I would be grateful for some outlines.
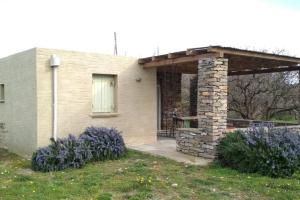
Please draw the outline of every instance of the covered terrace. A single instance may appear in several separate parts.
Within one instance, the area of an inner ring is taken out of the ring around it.
[[[226,132],[227,124],[227,97],[228,87],[227,80],[228,76],[267,73],[290,71],[300,71],[300,58],[261,52],[245,50],[227,47],[215,46],[208,46],[210,47],[194,48],[172,53],[139,59],[139,63],[146,69],[157,68],[158,83],[161,85],[158,93],[171,92],[169,95],[165,95],[165,99],[169,96],[174,96],[171,98],[176,98],[176,84],[180,79],[181,74],[196,74],[198,78],[197,83],[196,106],[195,115],[185,117],[192,119],[197,119],[198,123],[197,128],[179,128],[175,129],[176,135],[177,150],[192,155],[213,158],[216,153],[216,146],[220,137]],[[174,109],[174,105],[167,102],[163,110],[158,106],[159,118],[167,110]],[[178,75],[168,79],[167,73]],[[163,100],[158,98],[158,104]],[[162,80],[164,80],[164,84],[162,86]]]

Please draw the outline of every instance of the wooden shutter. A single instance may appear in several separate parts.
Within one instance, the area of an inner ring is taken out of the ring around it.
[[[110,75],[94,75],[93,78],[93,112],[101,112],[108,113],[115,112],[115,77]]]

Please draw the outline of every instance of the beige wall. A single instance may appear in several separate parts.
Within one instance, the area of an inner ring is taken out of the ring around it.
[[[96,126],[115,127],[122,132],[124,139],[127,144],[133,144],[150,143],[156,141],[156,74],[156,70],[145,70],[137,64],[137,58],[135,58],[76,52],[68,51],[44,49],[37,48],[37,94],[38,100],[37,104],[38,126],[38,146],[44,146],[48,144],[51,136],[51,70],[49,66],[49,59],[51,54],[55,54],[61,58],[61,65],[58,69],[58,132],[60,138],[66,136],[70,133],[78,135],[88,126]],[[114,117],[100,118],[91,118],[92,110],[92,73],[99,74],[116,74],[118,82],[117,97],[118,116]],[[137,78],[142,78],[141,82],[136,81]]]
[[[0,59],[0,83],[5,83],[5,103],[0,103],[0,123],[5,123],[5,127],[6,131],[0,131],[2,134],[5,133],[5,143],[10,151],[23,155],[29,155],[37,146],[37,139],[36,135],[37,131],[37,114],[36,87],[35,56],[36,50],[33,49],[4,58]]]

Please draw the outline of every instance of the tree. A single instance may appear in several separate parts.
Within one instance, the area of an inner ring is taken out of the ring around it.
[[[292,112],[299,111],[299,105],[298,94],[299,90],[298,79],[298,72],[281,72],[283,73],[259,74],[254,75],[234,76],[230,77],[228,82],[229,86],[228,97],[228,110],[239,114],[242,118],[247,119],[260,119],[269,120],[280,113],[285,112]]]

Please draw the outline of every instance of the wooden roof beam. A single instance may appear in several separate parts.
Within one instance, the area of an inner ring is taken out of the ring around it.
[[[240,71],[229,71],[228,74],[229,76],[238,75],[245,75],[254,74],[271,73],[279,72],[292,71],[296,71],[300,70],[300,66],[288,66],[290,67],[273,68],[264,69],[260,70],[256,70]]]
[[[210,53],[202,54],[191,56],[186,56],[182,57],[172,58],[161,60],[153,61],[145,63],[143,65],[144,68],[152,68],[157,67],[168,66],[178,64],[188,63],[193,62],[198,62],[199,59],[208,58],[213,58],[221,56],[219,55],[221,54],[217,53],[213,52],[215,53]]]
[[[166,59],[168,58],[168,55],[158,55],[156,56],[152,56],[151,61],[156,61]]]
[[[289,64],[241,64],[237,65],[229,64],[228,69],[230,71],[249,71],[256,70],[269,69],[282,68],[292,66]]]
[[[179,65],[178,66],[170,67],[171,66],[162,67],[158,68],[157,71],[162,72],[167,72],[187,74],[197,74],[198,71],[196,66],[194,67],[187,67]]]
[[[145,64],[143,63],[150,62],[152,59],[152,57],[146,57],[148,58],[144,58],[138,59],[138,63],[141,64]]]
[[[226,58],[226,54],[231,55],[235,55],[249,57],[253,57],[265,59],[281,61],[284,61],[296,63],[300,63],[300,59],[287,56],[267,54],[266,53],[252,52],[240,50],[232,50],[224,48],[218,47],[208,47],[207,51],[210,52],[222,52]]]
[[[179,57],[187,55],[186,54],[186,52],[184,51],[179,51],[181,52],[169,53],[167,57],[170,59]]]
[[[208,53],[207,50],[207,48],[201,48],[195,49],[196,48],[192,49],[187,49],[186,51],[186,55],[195,55]]]

